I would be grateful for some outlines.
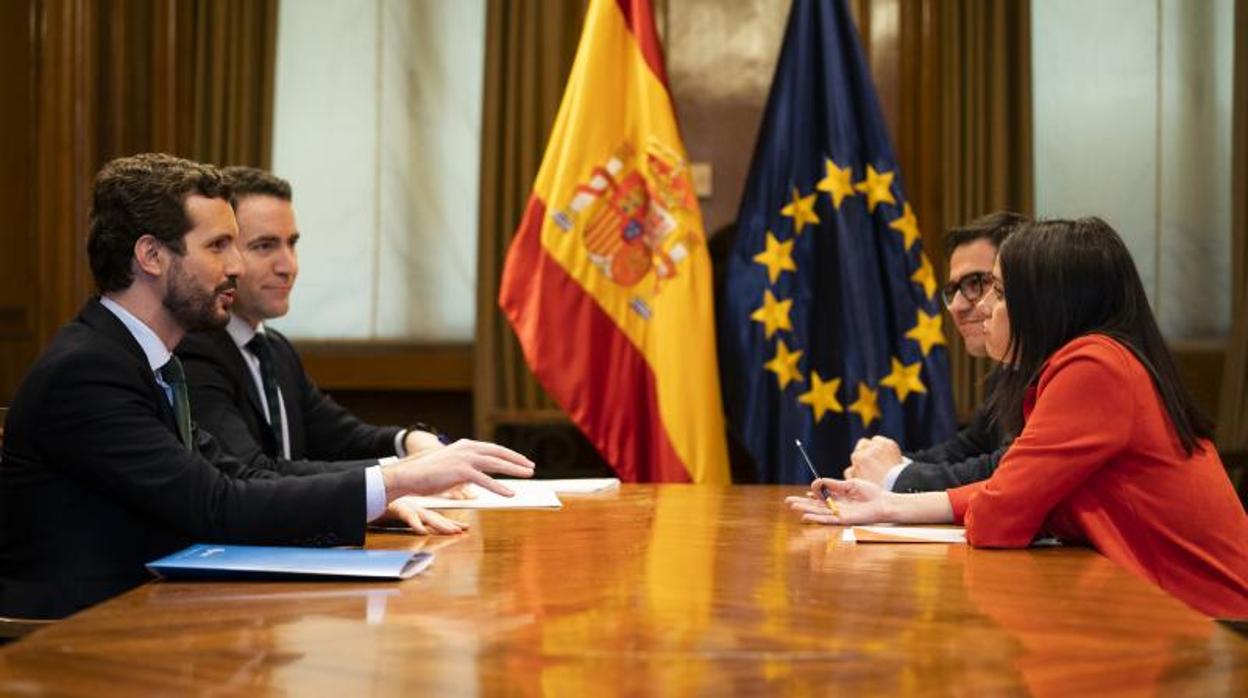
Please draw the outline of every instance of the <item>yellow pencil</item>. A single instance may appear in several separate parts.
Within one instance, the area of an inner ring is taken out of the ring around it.
[[[826,487],[822,487],[822,493],[825,497],[825,501],[828,507],[831,511],[833,515],[839,517],[840,513],[839,508],[830,495]]]

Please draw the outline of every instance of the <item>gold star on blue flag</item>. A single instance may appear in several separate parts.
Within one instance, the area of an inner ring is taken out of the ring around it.
[[[727,260],[723,299],[718,313],[722,387],[730,427],[754,460],[758,482],[805,484],[810,475],[793,445],[800,438],[822,472],[832,474],[846,466],[857,439],[879,434],[892,438],[906,450],[916,450],[948,438],[954,427],[948,360],[933,266],[924,255],[920,226],[922,215],[909,200],[846,0],[794,0],[738,217],[735,245]]]

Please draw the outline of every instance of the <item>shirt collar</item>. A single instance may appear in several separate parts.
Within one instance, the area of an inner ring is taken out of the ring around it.
[[[256,334],[263,334],[265,330],[263,322],[260,323],[254,328],[246,321],[237,315],[231,314],[226,330],[236,344],[240,349],[245,347]]]
[[[168,348],[153,330],[122,306],[110,298],[102,297],[100,303],[118,318],[137,341],[143,351],[152,370],[157,371],[168,362],[172,354]]]

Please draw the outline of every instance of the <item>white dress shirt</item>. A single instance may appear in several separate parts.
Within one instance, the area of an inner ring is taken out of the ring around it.
[[[231,314],[226,330],[234,342],[250,372],[259,398],[266,423],[269,421],[269,409],[262,379],[259,359],[246,346],[257,333],[262,334],[266,331],[262,322],[254,328],[239,316]],[[382,515],[385,511],[387,503],[383,477],[379,466],[390,459],[382,459],[377,466],[372,466],[365,469],[366,486],[366,515],[368,521],[372,521]],[[290,460],[290,448],[288,418],[284,399],[279,385],[277,389],[281,423],[282,445],[282,454],[285,459]]]
[[[897,480],[904,469],[913,462],[910,458],[903,456],[901,462],[894,466],[887,472],[882,484],[883,489],[889,491],[894,491]]]
[[[264,387],[259,359],[245,346],[258,334],[264,334],[264,326],[262,322],[253,329],[246,321],[232,314],[226,328],[227,332],[232,338],[252,376],[265,420],[269,422],[270,409]],[[282,458],[290,460],[290,442],[287,411],[279,384],[277,389],[280,415],[281,450]]]
[[[101,297],[101,304],[116,316],[133,336],[140,346],[158,383],[168,391],[169,387],[158,371],[171,359],[172,353],[153,330],[119,304],[107,297]]]
[[[265,334],[265,328],[262,322],[253,329],[244,319],[232,314],[226,329],[236,345],[252,375],[266,421],[269,421],[269,408],[262,378],[259,360],[246,346],[256,334]],[[282,452],[284,458],[290,459],[290,451],[288,419],[285,402],[278,386],[279,406],[282,422]],[[407,456],[404,444],[408,429],[402,429],[395,435],[394,442],[395,458],[384,458],[378,461],[382,464]]]
[[[101,297],[101,304],[116,316],[138,342],[148,362],[157,383],[162,389],[170,406],[174,407],[174,397],[173,388],[165,380],[160,371],[170,360],[172,353],[153,330],[119,304],[107,297]]]

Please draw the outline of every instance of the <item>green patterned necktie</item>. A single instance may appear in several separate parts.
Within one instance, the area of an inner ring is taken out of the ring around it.
[[[192,432],[189,399],[184,370],[177,356],[171,356],[169,361],[160,368],[160,373],[165,382],[169,385],[173,396],[173,405],[179,434],[182,441],[188,450],[192,450]]]

